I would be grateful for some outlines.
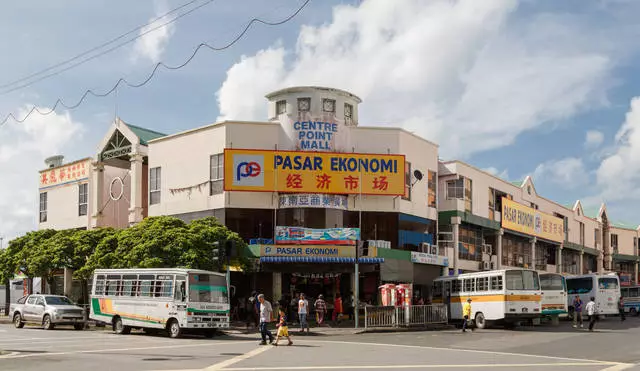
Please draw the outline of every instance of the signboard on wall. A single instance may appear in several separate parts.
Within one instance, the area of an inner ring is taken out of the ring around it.
[[[276,226],[276,236],[275,240],[276,244],[308,244],[355,245],[356,241],[360,239],[360,230],[357,228],[338,228],[316,229],[301,227]]]
[[[522,205],[507,198],[503,197],[502,202],[501,224],[503,228],[557,242],[563,242],[565,237],[564,224],[563,219],[544,213],[532,208]]]
[[[448,257],[431,254],[419,252],[411,252],[411,260],[413,263],[426,264],[442,266],[447,267],[448,265]]]
[[[263,257],[351,257],[355,257],[355,248],[352,246],[327,246],[320,245],[298,246],[286,246],[264,245],[261,248],[260,256]]]
[[[405,155],[330,153],[235,149],[224,149],[224,191],[280,192],[289,193],[354,194],[402,196],[405,192],[404,181]]]
[[[39,175],[39,189],[55,186],[62,185],[67,183],[80,181],[88,179],[92,160],[88,159],[68,164],[55,168],[41,171]]]
[[[283,209],[290,208],[297,208],[301,207],[308,208],[327,208],[343,210],[348,210],[348,200],[347,196],[330,194],[286,194],[279,196],[279,208]]]

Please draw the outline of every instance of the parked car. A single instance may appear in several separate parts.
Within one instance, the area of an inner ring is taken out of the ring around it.
[[[24,327],[25,323],[36,323],[42,325],[45,330],[51,330],[57,325],[73,325],[75,330],[80,330],[84,329],[86,322],[86,317],[83,308],[75,304],[65,296],[36,294],[23,297],[18,300],[17,304],[10,304],[9,315],[17,329]]]

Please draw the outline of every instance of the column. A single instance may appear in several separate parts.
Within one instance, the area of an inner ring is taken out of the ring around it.
[[[272,273],[272,284],[273,282],[272,288],[273,296],[272,300],[272,304],[278,302],[282,297],[282,274],[279,272],[276,272]]]
[[[71,295],[73,278],[72,277],[72,270],[69,268],[65,267],[63,271],[64,284],[62,285],[64,286],[63,291],[63,295],[69,296]]]
[[[557,248],[556,253],[556,272],[558,273],[562,273],[562,264],[563,264],[562,260],[563,244],[562,244]]]
[[[143,172],[143,157],[140,153],[135,153],[130,155],[131,171],[131,193],[129,213],[129,224],[133,225],[142,221],[143,217],[142,196],[142,180],[144,175]]]
[[[504,233],[504,229],[501,228],[498,232],[496,241],[496,254],[497,256],[496,269],[502,269],[502,254],[503,256],[502,249],[502,240]]]
[[[638,284],[638,278],[639,268],[639,264],[637,260],[634,265],[634,273],[633,282],[635,282],[635,284]]]
[[[102,226],[102,213],[101,211],[104,206],[104,164],[100,161],[93,163],[92,176],[92,185],[91,192],[89,195],[92,203],[91,207],[92,211],[91,224],[90,228],[94,228]]]
[[[532,261],[532,267],[528,267],[531,269],[536,270],[536,245],[537,239],[538,238],[534,237],[530,239],[531,243],[532,255],[531,253]]]
[[[602,274],[604,271],[603,260],[604,262],[604,256],[603,252],[599,252],[599,254],[597,258],[597,272],[598,274]]]
[[[461,223],[461,217],[452,217],[451,220],[453,237],[454,251],[453,261],[454,275],[457,275],[459,270],[459,226]]]
[[[584,274],[584,251],[581,251],[579,257],[579,262],[578,273],[580,274]]]

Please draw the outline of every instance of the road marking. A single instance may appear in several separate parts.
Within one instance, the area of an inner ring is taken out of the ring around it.
[[[520,364],[446,364],[398,365],[351,365],[329,366],[304,366],[282,367],[264,367],[230,368],[225,368],[224,371],[245,371],[254,370],[258,371],[267,370],[332,370],[355,369],[414,369],[437,368],[501,368],[510,367],[508,368],[525,367],[558,366],[563,367],[588,366],[599,366],[603,365],[602,363],[576,362],[564,362],[560,363],[542,363]]]
[[[268,346],[262,346],[246,353],[213,365],[204,369],[204,371],[227,370],[227,367],[247,359],[251,358],[260,354],[272,348]]]
[[[20,354],[13,356],[5,355],[0,357],[0,359],[7,359],[41,357],[77,354],[98,353],[121,352],[140,350],[169,349],[177,348],[198,347],[234,344],[240,344],[253,342],[253,340],[248,340],[246,341],[211,342],[198,342],[198,344],[186,344],[163,346],[142,347],[132,348],[107,349],[87,350],[83,350],[63,352],[41,353]]]
[[[624,364],[620,363],[620,364],[615,365],[602,370],[600,371],[620,371],[628,369],[634,366],[634,364]]]
[[[367,345],[387,347],[416,348],[414,349],[426,349],[440,351],[446,351],[463,352],[484,354],[513,356],[522,357],[527,357],[560,360],[578,362],[585,362],[585,361],[603,364],[624,364],[622,363],[608,361],[580,359],[564,357],[548,356],[528,354],[504,352],[482,350],[466,349],[459,349],[435,347],[412,345],[390,344],[376,343],[360,342],[340,341],[318,340],[299,340],[299,342],[324,343],[346,344],[357,345]]]
[[[0,339],[0,343],[4,343],[7,342],[11,343],[18,342],[31,342],[35,340],[56,341],[64,341],[68,340],[89,339],[96,339],[96,336],[86,337],[57,337],[54,336],[50,337],[41,337],[25,338],[21,337],[15,338],[11,338],[7,339],[7,338]]]

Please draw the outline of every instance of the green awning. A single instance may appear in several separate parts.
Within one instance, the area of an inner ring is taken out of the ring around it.
[[[613,260],[620,261],[628,261],[633,262],[640,261],[640,257],[638,256],[623,254],[613,254]]]
[[[470,224],[497,231],[501,229],[501,224],[493,220],[475,215],[465,211],[452,210],[450,211],[445,211],[439,212],[438,217],[439,223],[448,225],[451,224],[451,217],[461,217],[461,221],[465,223]]]

